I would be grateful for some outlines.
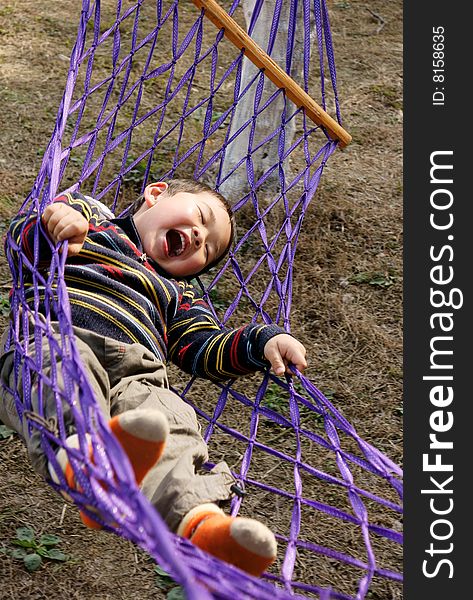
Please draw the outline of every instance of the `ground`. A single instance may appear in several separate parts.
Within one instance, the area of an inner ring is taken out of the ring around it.
[[[321,390],[330,391],[330,398],[363,437],[399,464],[402,460],[402,2],[335,0],[329,5],[344,127],[354,136],[350,146],[331,157],[304,225],[296,259],[294,279],[295,298],[293,331],[309,349],[308,375]],[[134,597],[137,589],[142,599],[165,597],[152,562],[143,551],[112,535],[84,530],[76,512],[30,470],[22,443],[13,435],[0,441],[0,548],[10,547],[18,527],[29,526],[38,534],[54,534],[62,538],[58,547],[71,557],[67,562],[47,561],[35,573],[28,573],[20,561],[0,552],[0,597],[11,600],[67,597],[88,600],[124,599]],[[78,3],[72,0],[51,0],[47,3],[25,3],[18,0],[4,0],[0,9],[0,97],[1,101],[0,174],[0,233],[2,237],[12,215],[31,188],[54,123],[67,72],[68,58],[78,19]],[[0,318],[6,322],[9,272],[2,256],[0,264]],[[400,588],[386,588],[371,597],[381,600],[400,599]]]

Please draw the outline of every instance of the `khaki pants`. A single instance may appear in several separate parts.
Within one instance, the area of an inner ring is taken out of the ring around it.
[[[77,346],[91,386],[101,409],[107,418],[139,407],[156,409],[164,413],[169,423],[170,431],[163,454],[159,462],[147,475],[142,484],[142,491],[155,507],[172,531],[176,530],[183,516],[194,507],[202,503],[226,500],[232,495],[230,488],[235,482],[226,463],[220,462],[210,473],[200,474],[196,472],[208,458],[207,447],[200,433],[200,429],[194,410],[169,389],[166,366],[141,344],[125,344],[80,328],[74,328]],[[36,427],[29,430],[26,418],[19,418],[13,397],[4,387],[12,389],[14,385],[14,368],[13,351],[7,351],[0,358],[0,420],[18,432],[24,438],[33,468],[42,475],[48,477],[47,460],[42,449],[40,432]],[[43,391],[43,415],[48,422],[57,423],[56,405],[53,393]],[[63,403],[64,421],[67,435],[74,433],[75,429],[69,405]],[[46,340],[43,344],[43,373],[48,373],[52,367]],[[33,411],[38,402],[34,382],[31,383]],[[21,398],[23,385],[21,378],[18,385]],[[60,367],[58,358],[56,364]]]

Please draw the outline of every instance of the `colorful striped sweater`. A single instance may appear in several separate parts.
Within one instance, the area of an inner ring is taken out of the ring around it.
[[[128,343],[141,343],[163,361],[171,360],[186,372],[213,380],[225,380],[263,368],[268,364],[263,355],[263,347],[270,338],[285,331],[276,325],[249,325],[236,329],[222,328],[214,318],[209,307],[197,289],[187,281],[177,281],[164,276],[156,263],[145,255],[132,217],[116,218],[106,213],[103,206],[82,194],[75,193],[59,196],[56,201],[68,203],[86,217],[89,222],[89,232],[82,249],[78,255],[67,259],[65,267],[65,280],[68,291],[73,325]],[[21,247],[29,260],[33,262],[37,214],[26,216],[20,213],[11,223],[10,232],[17,245]],[[51,243],[44,232],[39,237],[39,269],[48,270],[51,257]],[[34,295],[33,284],[25,281],[25,293],[28,301],[33,303]],[[39,287],[40,311],[44,311],[44,288]]]

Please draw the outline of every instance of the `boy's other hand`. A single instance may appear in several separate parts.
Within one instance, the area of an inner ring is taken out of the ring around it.
[[[61,202],[57,202],[47,206],[42,215],[42,221],[52,241],[56,243],[68,240],[68,256],[73,256],[78,254],[81,250],[88,232],[88,222],[84,216],[70,206]]]
[[[306,348],[297,340],[288,334],[278,334],[269,340],[264,347],[264,356],[271,364],[271,366],[276,375],[283,375],[284,373],[293,374],[289,368],[288,364],[293,364],[299,371],[303,371],[308,366],[305,358],[306,354]]]

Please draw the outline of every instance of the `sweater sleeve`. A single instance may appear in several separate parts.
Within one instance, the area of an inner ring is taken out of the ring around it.
[[[277,325],[263,325],[251,324],[235,329],[222,328],[213,317],[209,307],[194,287],[189,284],[182,284],[183,288],[176,313],[168,329],[168,350],[170,360],[186,372],[215,381],[229,379],[262,369],[269,365],[263,354],[264,346],[269,339],[285,331]]]
[[[17,263],[17,258],[20,248],[27,258],[32,264],[35,262],[34,257],[38,257],[36,264],[38,269],[43,269],[49,267],[54,246],[41,223],[37,211],[31,210],[28,212],[21,212],[11,221],[9,232],[13,244],[10,244],[10,249],[13,250],[13,258]],[[91,223],[95,225],[104,220],[105,216],[101,213],[100,205],[91,199],[79,193],[69,193],[61,195],[54,199],[54,202],[61,202],[69,205],[83,215],[89,221],[89,227]]]

